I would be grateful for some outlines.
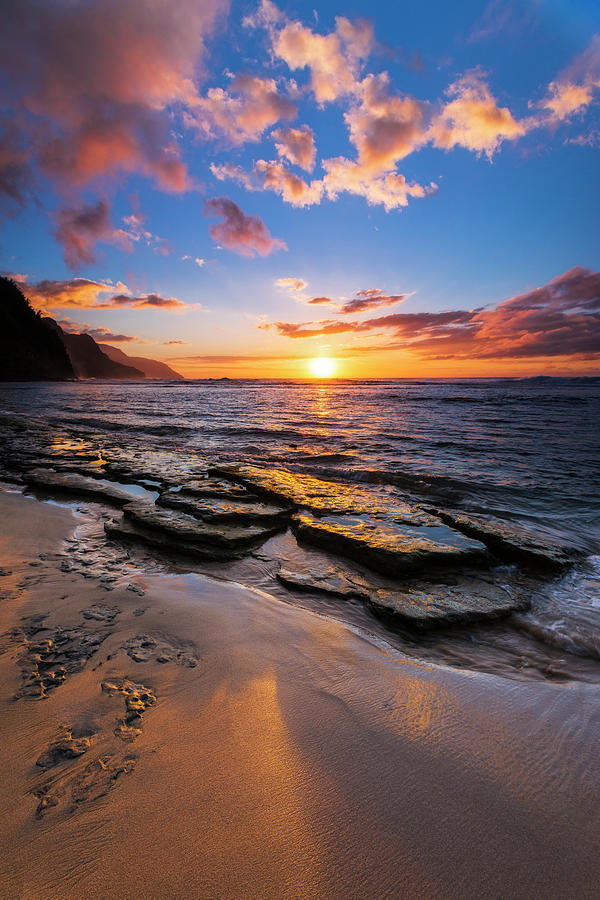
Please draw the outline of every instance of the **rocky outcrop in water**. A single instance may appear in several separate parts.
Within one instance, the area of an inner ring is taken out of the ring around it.
[[[448,525],[464,534],[481,541],[500,559],[512,562],[519,562],[537,568],[551,571],[564,569],[572,563],[574,548],[562,544],[554,535],[548,535],[542,540],[539,535],[524,527],[513,523],[509,525],[498,520],[446,510],[434,510],[435,515]]]
[[[262,572],[261,588],[328,597],[333,601],[363,604],[384,620],[417,629],[489,620],[526,608],[535,585],[550,571],[571,563],[577,548],[562,546],[552,535],[486,517],[424,507],[400,492],[339,483],[281,469],[244,465],[211,465],[205,457],[171,450],[146,451],[142,448],[105,446],[102,438],[57,439],[56,429],[48,429],[47,442],[42,441],[43,426],[36,425],[35,433],[12,426],[3,432],[5,449],[0,451],[0,464],[18,471],[18,476],[38,491],[84,497],[124,509],[122,518],[107,518],[104,528],[110,540],[149,547],[168,557],[184,553],[217,575],[223,563],[225,574],[237,565],[243,579],[246,565]],[[140,659],[150,651],[138,643],[127,649]],[[104,612],[95,608],[83,614],[101,623]],[[47,688],[64,674],[51,666]],[[134,499],[132,494],[146,488],[145,500]]]
[[[373,517],[327,516],[319,518],[305,513],[294,517],[293,529],[298,539],[344,556],[360,560],[362,564],[388,576],[400,576],[415,572],[431,571],[437,568],[470,564],[474,562],[486,563],[488,555],[485,547],[480,542],[467,538],[443,525],[415,527]]]

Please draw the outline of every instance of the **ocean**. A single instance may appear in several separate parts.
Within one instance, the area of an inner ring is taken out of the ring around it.
[[[255,554],[252,564],[223,569],[224,577],[244,578],[251,585],[363,628],[416,657],[517,678],[600,679],[600,378],[533,378],[529,379],[265,381],[103,382],[4,384],[0,387],[0,410],[5,466],[17,461],[23,442],[22,422],[27,424],[27,454],[46,456],[49,433],[66,448],[71,438],[75,452],[128,453],[152,459],[159,479],[172,483],[203,460],[213,464],[241,463],[308,474],[345,486],[359,485],[384,504],[403,500],[424,508],[447,508],[490,517],[567,543],[578,551],[572,568],[529,586],[531,608],[497,623],[418,634],[373,616],[361,603],[285,591],[273,578],[272,556]]]

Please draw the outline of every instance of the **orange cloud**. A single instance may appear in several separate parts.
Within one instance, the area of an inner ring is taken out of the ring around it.
[[[569,119],[576,113],[583,112],[592,101],[596,92],[600,87],[600,35],[595,35],[586,50],[575,59],[568,68],[549,84],[549,95],[541,101],[540,106],[549,115],[551,120],[558,122]]]
[[[444,312],[397,313],[368,319],[362,322],[325,320],[311,323],[262,323],[257,327],[276,330],[280,335],[293,338],[303,338],[347,333],[392,332],[398,340],[393,344],[384,341],[381,347],[404,349],[426,359],[490,359],[565,356],[600,360],[600,274],[576,266],[542,287],[505,301],[490,309],[459,310]]]
[[[23,291],[35,307],[45,310],[68,308],[91,309],[111,309],[128,307],[135,309],[146,309],[151,308],[183,311],[193,307],[175,298],[167,298],[153,293],[134,296],[126,285],[121,282],[114,284],[107,282],[101,282],[85,278],[75,278],[63,281],[43,280],[36,283],[28,282],[25,277],[12,275],[13,279],[18,282]]]
[[[303,279],[295,277],[284,277],[276,279],[275,286],[276,286],[293,293],[300,293],[308,286],[306,281]]]
[[[209,228],[209,233],[214,240],[229,249],[242,255],[251,257],[257,254],[265,256],[278,249],[287,249],[285,242],[272,236],[263,221],[257,216],[248,216],[230,199],[225,197],[207,199],[204,205],[205,215],[213,217],[222,217],[223,221]]]
[[[326,172],[323,181],[324,189],[330,199],[335,199],[344,192],[364,197],[371,205],[383,205],[386,211],[407,206],[410,197],[422,198],[436,191],[437,187],[433,182],[427,186],[407,181],[404,175],[391,172],[383,175],[374,175],[369,169],[365,169],[359,164],[343,157],[324,160],[322,165]]]
[[[316,156],[316,150],[313,131],[306,125],[295,128],[282,128],[272,132],[272,136],[276,142],[276,149],[280,158],[287,159],[290,163],[312,173],[314,168]]]
[[[372,25],[364,21],[351,22],[344,17],[336,17],[336,27],[329,35],[319,35],[297,21],[288,23],[280,30],[271,28],[273,52],[293,70],[309,67],[311,88],[318,103],[331,102],[353,91],[362,65],[375,45]]]
[[[480,154],[484,153],[491,159],[503,141],[516,139],[523,136],[527,130],[527,126],[515,120],[508,108],[499,107],[480,71],[474,70],[467,73],[448,88],[447,93],[452,99],[444,105],[441,112],[432,122],[428,138],[439,148],[449,149],[459,145]]]
[[[233,80],[230,89],[213,88],[208,91],[205,97],[194,98],[189,105],[190,110],[185,116],[186,123],[197,129],[204,138],[213,138],[219,135],[225,136],[232,144],[241,144],[247,141],[257,141],[265,130],[282,119],[294,119],[297,114],[297,108],[290,98],[279,94],[275,80],[246,74],[238,74]]]

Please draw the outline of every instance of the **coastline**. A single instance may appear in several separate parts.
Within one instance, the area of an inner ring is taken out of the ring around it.
[[[600,767],[592,749],[600,731],[597,687],[584,684],[526,683],[419,662],[355,629],[241,586],[198,575],[124,574],[120,558],[107,562],[114,575],[64,569],[75,521],[72,511],[15,493],[0,492],[2,575],[0,681],[5,778],[1,790],[2,845],[12,850],[4,859],[0,878],[4,897],[63,897],[66,893],[107,898],[147,896],[202,897],[472,897],[593,897],[600,872],[595,845]],[[26,695],[14,701],[41,641],[69,634],[76,667],[41,700]],[[44,629],[28,636],[22,632],[41,614]],[[89,634],[102,637],[89,656],[76,652],[90,645]],[[79,756],[64,755],[66,728]],[[134,702],[145,706],[140,716],[130,715]]]

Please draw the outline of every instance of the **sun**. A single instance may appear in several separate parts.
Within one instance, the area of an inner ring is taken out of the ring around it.
[[[309,360],[309,366],[312,376],[318,378],[329,378],[335,375],[337,365],[337,361],[333,359],[324,357],[320,357]]]

